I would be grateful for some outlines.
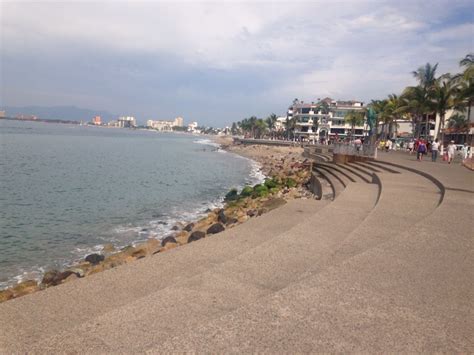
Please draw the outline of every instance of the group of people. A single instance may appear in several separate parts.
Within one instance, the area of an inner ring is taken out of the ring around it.
[[[389,153],[392,150],[403,149],[405,145],[407,151],[411,154],[416,153],[417,161],[422,161],[425,155],[431,154],[431,161],[436,162],[439,156],[441,149],[441,144],[438,139],[430,142],[430,141],[423,139],[418,139],[407,142],[401,142],[399,146],[398,144],[389,139],[378,141],[378,149]],[[457,147],[454,141],[450,141],[450,143],[446,146],[443,158],[445,160],[450,164],[452,163],[456,155]],[[469,156],[469,146],[465,142],[460,151],[463,161]]]
[[[441,148],[441,144],[438,139],[436,139],[430,143],[429,141],[422,139],[417,139],[417,140],[409,142],[408,147],[410,154],[416,152],[418,161],[422,161],[424,155],[431,153],[431,158],[432,162],[436,162],[438,158]],[[450,141],[446,148],[446,150],[443,159],[447,161],[450,165],[454,159],[456,154],[457,148],[454,141]],[[469,152],[469,148],[466,142],[462,147],[461,152],[462,158],[463,160],[467,159]]]

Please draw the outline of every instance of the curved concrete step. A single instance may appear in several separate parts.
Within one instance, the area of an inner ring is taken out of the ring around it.
[[[373,208],[377,193],[377,187],[372,184],[350,184],[337,200],[328,205],[317,214],[307,218],[290,230],[238,256],[216,266],[212,269],[149,295],[141,298],[54,335],[35,344],[36,350],[55,349],[59,351],[80,351],[95,349],[105,352],[113,352],[129,348],[131,343],[134,347],[134,351],[159,350],[161,345],[178,334],[188,335],[197,327],[236,309],[242,307],[285,287],[303,277],[308,270],[320,271],[326,257],[341,244],[353,227],[367,216]],[[340,214],[345,216],[344,220],[339,219]]]
[[[338,174],[335,175],[341,176],[346,183],[346,185],[350,182],[360,182],[360,179],[355,175],[340,167],[336,164],[332,163],[320,163],[316,166],[320,166],[326,169],[334,172]]]
[[[341,247],[334,254],[333,264],[339,263],[351,257],[390,240],[396,234],[408,230],[414,225],[434,212],[439,205],[440,191],[439,187],[426,178],[415,173],[407,171],[400,174],[384,173],[375,174],[383,187],[377,205],[360,225],[354,229]]]
[[[364,166],[360,165],[356,162],[354,163],[348,163],[344,165],[346,165],[352,169],[354,169],[358,171],[360,173],[370,178],[372,178],[373,173],[376,172],[376,171],[369,169]]]
[[[400,172],[400,171],[387,166],[383,164],[380,164],[381,161],[368,161],[364,163],[367,164],[371,166],[373,166],[384,171],[396,174],[399,174]]]
[[[470,320],[470,330],[466,330],[466,320],[470,316],[461,309],[439,307],[439,301],[446,302],[450,297],[441,293],[434,304],[442,316],[434,316],[425,303],[431,292],[410,281],[411,273],[390,249],[398,246],[400,257],[410,249],[401,247],[414,228],[428,225],[425,221],[441,211],[437,207],[438,187],[420,176],[404,172],[399,176],[386,173],[379,176],[384,189],[378,204],[364,221],[351,234],[343,245],[353,244],[354,239],[373,240],[356,252],[339,259],[338,253],[321,272],[308,271],[304,278],[273,294],[258,300],[252,304],[238,309],[208,323],[202,324],[186,335],[170,339],[160,345],[161,349],[171,350],[216,351],[235,349],[244,352],[248,351],[279,352],[288,350],[305,352],[320,351],[372,351],[375,347],[380,351],[405,351],[452,351],[456,349],[470,349],[465,342],[474,322]],[[408,205],[393,206],[392,200],[412,199],[411,203],[416,203],[421,195],[426,203],[425,209],[412,211]],[[467,276],[456,283],[465,291],[469,289]],[[417,257],[413,257],[412,273],[419,273],[420,267]],[[446,328],[457,329],[455,333],[445,339]],[[418,282],[429,285],[432,281],[426,282],[421,274]],[[395,218],[392,222],[386,218],[390,213]],[[445,318],[452,311],[456,312],[456,316]],[[429,262],[438,259],[431,254]],[[404,242],[395,241],[401,235]],[[393,342],[394,337],[404,341]],[[432,340],[419,342],[427,337]],[[413,302],[412,297],[417,297],[417,302]],[[432,285],[437,289],[443,285]],[[460,321],[454,322],[457,316]]]
[[[368,164],[364,162],[354,162],[353,165],[356,165],[367,169],[373,172],[382,172],[382,169],[376,168],[375,166]]]
[[[328,205],[329,201],[299,200],[290,201],[285,205],[259,217],[250,219],[245,223],[216,235],[184,246],[125,265],[80,279],[30,295],[8,301],[0,304],[0,318],[3,324],[9,324],[0,333],[0,351],[8,344],[11,349],[22,345],[22,339],[39,339],[50,336],[64,329],[63,319],[69,319],[71,324],[80,323],[111,310],[192,277],[253,248],[262,243],[289,230],[299,221],[317,213]],[[28,323],[23,319],[24,315],[28,315]],[[25,351],[30,344],[25,343]]]
[[[336,175],[331,171],[326,168],[323,167],[313,166],[313,171],[317,172],[330,186],[332,193],[332,200],[335,200],[345,188],[347,183],[340,177]]]
[[[345,170],[358,177],[358,179],[362,181],[367,183],[371,183],[373,178],[373,172],[367,171],[350,165],[346,163],[347,164],[337,164],[337,166]]]

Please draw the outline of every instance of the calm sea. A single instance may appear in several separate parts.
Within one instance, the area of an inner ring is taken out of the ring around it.
[[[166,236],[178,221],[190,221],[204,214],[206,210],[220,205],[225,194],[230,188],[255,183],[263,178],[254,162],[220,150],[210,141],[197,136],[168,134],[136,130],[112,129],[84,126],[0,120],[0,289],[24,278],[38,277],[48,268],[60,268],[79,260],[89,253],[101,250],[103,244],[110,242],[119,247],[146,240],[151,237],[160,238]]]

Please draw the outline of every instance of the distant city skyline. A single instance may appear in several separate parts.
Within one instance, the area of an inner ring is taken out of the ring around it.
[[[0,108],[15,106],[74,106],[96,112],[94,116],[106,111],[116,116],[133,115],[141,125],[148,119],[166,119],[181,116],[188,122],[197,121],[202,125],[223,127],[252,115],[264,117],[272,113],[282,116],[294,98],[311,101],[328,96],[337,99],[357,99],[365,102],[399,92],[406,86],[415,83],[410,73],[427,62],[439,63],[438,72],[459,72],[458,61],[474,50],[473,37],[472,2],[463,0],[449,1],[365,1],[268,3],[219,3],[107,2],[1,2],[1,29],[2,35]]]

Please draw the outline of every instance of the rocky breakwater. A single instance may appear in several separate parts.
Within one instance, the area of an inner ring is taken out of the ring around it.
[[[204,217],[199,220],[178,225],[174,229],[173,233],[161,240],[151,239],[143,243],[118,250],[111,244],[105,245],[101,253],[88,255],[83,261],[64,270],[50,270],[45,273],[41,281],[27,280],[0,292],[0,302],[25,295],[81,278],[147,257],[158,254],[203,238],[218,236],[221,232],[242,223],[251,218],[255,218],[284,204],[290,199],[313,197],[305,187],[310,178],[310,163],[302,158],[301,152],[297,151],[282,152],[277,150],[270,154],[257,154],[251,155],[247,153],[241,154],[253,158],[260,162],[263,172],[272,178],[267,178],[264,183],[253,186],[245,186],[242,190],[232,189],[226,195],[223,208],[218,208],[211,211]],[[260,153],[268,150],[257,149]]]

